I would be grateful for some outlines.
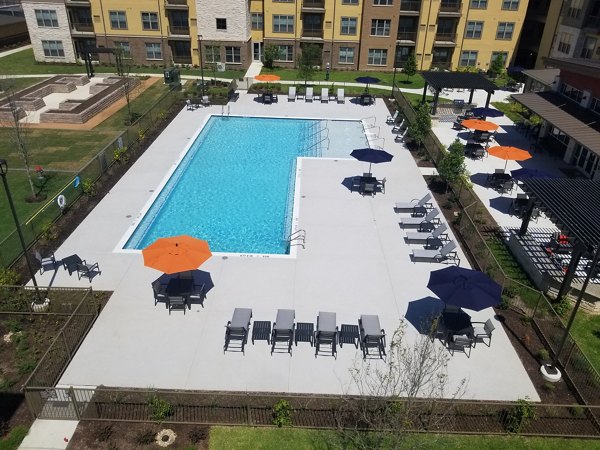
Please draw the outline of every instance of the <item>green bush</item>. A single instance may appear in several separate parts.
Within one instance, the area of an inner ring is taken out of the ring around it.
[[[552,306],[554,310],[559,316],[563,317],[567,314],[570,309],[571,305],[569,301],[564,296],[560,301],[556,301],[552,303]]]
[[[17,272],[11,269],[5,268],[0,268],[0,285],[17,285],[19,281],[19,277]]]
[[[288,401],[282,399],[276,403],[273,407],[273,423],[279,427],[288,426],[292,426],[292,411],[291,406]]]
[[[535,419],[536,417],[535,411],[533,407],[526,397],[525,399],[519,399],[513,409],[508,412],[505,427],[508,432],[517,434],[521,432],[527,425],[530,421]]]
[[[89,197],[91,197],[95,196],[97,192],[95,183],[92,179],[88,178],[87,178],[83,180],[82,185],[82,189],[83,193]]]
[[[549,361],[550,358],[548,350],[547,351],[544,347],[537,352],[537,357],[539,362],[542,363]]]
[[[58,237],[58,228],[55,223],[51,222],[48,222],[42,226],[42,233],[41,235],[45,240],[50,241],[56,240]]]
[[[160,398],[156,394],[152,394],[149,399],[148,403],[150,408],[151,418],[156,421],[161,422],[173,415],[174,409],[172,405],[166,401]]]

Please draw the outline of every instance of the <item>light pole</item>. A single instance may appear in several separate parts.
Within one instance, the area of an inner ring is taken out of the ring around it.
[[[395,82],[396,74],[396,66],[394,62],[393,73],[392,90],[392,94],[394,91]]]
[[[13,217],[21,245],[25,258],[35,290],[36,300],[40,300],[38,285],[35,277],[35,273],[32,267],[27,251],[27,249],[14,205],[10,191],[6,177],[7,176],[8,168],[7,161],[4,159],[0,159],[0,173]]]
[[[199,35],[200,44],[199,49],[200,64],[201,76],[201,95],[204,96],[204,81],[203,64],[202,43],[203,36]]]

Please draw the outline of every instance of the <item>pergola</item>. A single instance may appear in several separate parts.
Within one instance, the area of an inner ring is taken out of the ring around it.
[[[423,93],[422,102],[425,102],[426,98],[427,88],[430,86],[435,90],[433,103],[432,114],[436,114],[438,105],[439,95],[442,89],[446,88],[453,89],[466,89],[470,90],[470,94],[468,103],[472,102],[474,90],[479,89],[487,91],[488,95],[486,101],[485,107],[488,107],[491,99],[491,95],[495,92],[497,86],[479,73],[461,72],[425,71],[420,73],[425,81]]]
[[[570,179],[530,178],[523,180],[523,190],[530,198],[519,233],[522,236],[526,234],[533,210],[536,207],[543,211],[550,220],[567,236],[572,240],[574,246],[569,265],[557,297],[562,298],[569,289],[582,255],[587,252],[596,253],[600,248],[600,209],[597,205],[600,197],[600,182],[584,179]],[[591,267],[589,274],[593,273],[595,267]]]

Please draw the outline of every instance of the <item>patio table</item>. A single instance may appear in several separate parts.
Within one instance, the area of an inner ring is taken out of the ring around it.
[[[299,322],[296,324],[295,339],[295,346],[299,342],[309,342],[312,348],[313,345],[314,323],[309,323]]]
[[[63,258],[61,262],[65,270],[68,270],[69,274],[70,275],[77,270],[77,265],[82,262],[81,258],[76,254],[74,254],[67,257]]]
[[[193,289],[193,280],[185,278],[172,278],[167,285],[166,290],[167,295],[172,296],[189,296]]]
[[[270,345],[271,325],[271,321],[257,321],[255,320],[252,327],[252,344],[256,340],[266,340]]]
[[[359,329],[358,325],[346,324],[342,324],[340,328],[339,339],[340,348],[345,343],[349,344],[353,344],[358,349]]]

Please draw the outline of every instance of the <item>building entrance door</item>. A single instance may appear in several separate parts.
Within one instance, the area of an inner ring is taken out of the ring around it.
[[[262,43],[258,42],[254,42],[256,43],[253,43],[253,61],[262,61]]]

